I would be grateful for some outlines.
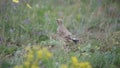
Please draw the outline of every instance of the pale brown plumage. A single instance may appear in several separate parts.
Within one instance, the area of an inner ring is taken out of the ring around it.
[[[58,35],[64,39],[64,40],[69,42],[72,41],[75,43],[76,43],[80,40],[76,40],[78,39],[72,37],[72,33],[68,31],[68,29],[63,25],[62,20],[63,19],[58,19],[56,20],[58,25],[57,31]]]

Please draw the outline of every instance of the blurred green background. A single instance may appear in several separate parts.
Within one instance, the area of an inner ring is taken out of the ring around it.
[[[11,65],[16,64],[18,63],[14,63],[10,64],[9,62],[6,63],[6,59],[10,58],[9,57],[5,58],[5,60],[2,60],[5,56],[13,54],[12,56],[13,58],[16,51],[22,50],[22,46],[39,44],[42,46],[47,46],[56,45],[56,46],[61,43],[53,39],[49,38],[55,34],[56,34],[57,25],[56,23],[56,19],[61,18],[63,19],[64,23],[64,24],[70,31],[72,33],[77,36],[80,40],[80,42],[77,47],[74,44],[71,44],[76,47],[72,47],[78,50],[74,51],[76,52],[72,51],[66,57],[73,55],[74,55],[78,56],[80,60],[84,61],[87,60],[92,63],[93,68],[119,68],[120,66],[120,5],[120,1],[118,0],[21,0],[17,3],[16,3],[11,0],[0,0],[0,57],[1,63],[4,62],[9,66],[13,66]],[[64,52],[63,53],[59,51],[59,48],[53,48],[56,55],[57,55],[61,57]],[[89,54],[93,57],[91,58],[85,57],[80,54],[84,52]],[[63,61],[59,59],[58,61],[62,63]],[[66,60],[64,61],[69,62],[67,58]],[[95,48],[98,47],[98,49]]]

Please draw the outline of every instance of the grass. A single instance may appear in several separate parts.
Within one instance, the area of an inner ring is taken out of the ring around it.
[[[55,68],[66,67],[62,64],[64,64],[69,67],[72,63],[71,61],[71,57],[75,56],[79,62],[89,62],[92,67],[93,68],[119,68],[120,60],[120,47],[120,36],[119,38],[120,32],[120,12],[118,0],[89,0],[91,1],[83,0],[75,0],[77,1],[69,0],[66,1],[62,0],[46,0],[48,1],[40,0],[31,1],[29,0],[21,0],[17,3],[15,3],[11,0],[6,0],[2,1],[2,0],[0,2],[0,67],[3,68],[13,67],[16,65],[23,65],[26,59],[23,57],[26,53],[24,49],[28,46],[31,46],[36,47],[36,46],[48,48],[51,53],[53,54],[52,59],[51,59],[47,62],[48,61],[43,61],[40,65],[41,68],[44,68],[44,66],[47,66],[47,68]],[[64,22],[64,25],[75,35],[80,39],[80,43],[76,45],[72,43],[68,43],[69,46],[63,48],[64,43],[62,41],[51,39],[51,37],[55,37],[57,27],[56,20],[56,19],[61,18],[62,18]],[[88,67],[83,67],[86,68]]]

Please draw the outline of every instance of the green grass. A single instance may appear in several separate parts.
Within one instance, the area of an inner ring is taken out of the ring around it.
[[[0,2],[0,59],[3,59],[3,57],[9,55],[13,54],[12,56],[8,57],[1,61],[0,62],[5,62],[8,66],[12,66],[11,67],[17,64],[21,64],[24,60],[23,55],[19,55],[24,52],[23,48],[26,46],[31,45],[31,46],[35,45],[39,45],[43,47],[53,47],[49,50],[54,54],[53,60],[52,58],[53,65],[51,62],[51,67],[49,66],[49,62],[47,65],[51,68],[59,68],[60,65],[65,63],[69,65],[70,64],[70,60],[72,56],[76,56],[77,57],[79,61],[86,61],[90,62],[93,68],[119,68],[120,60],[120,36],[120,12],[118,0],[89,0],[91,1],[85,0],[74,0],[76,1],[70,0],[65,0],[67,1],[61,0],[45,0],[47,1],[41,0],[37,0],[33,1],[29,0],[22,0],[18,3],[13,3],[12,0],[7,1],[7,0],[2,1],[2,0]],[[56,33],[57,25],[55,20],[59,18],[63,18],[64,24],[70,31],[80,39],[80,43],[76,45],[71,43],[67,44],[71,46],[67,46],[64,51],[63,46],[64,43],[57,40],[50,39],[50,37],[55,35]],[[26,7],[27,2],[32,8]],[[0,67],[6,66],[1,64],[0,63]],[[71,50],[68,54],[66,50]],[[6,63],[6,61],[10,61],[8,62]],[[56,63],[56,65],[53,64]]]

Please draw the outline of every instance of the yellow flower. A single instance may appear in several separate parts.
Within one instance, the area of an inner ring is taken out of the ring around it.
[[[34,64],[30,67],[33,68],[39,68],[39,66],[35,64]]]
[[[48,52],[47,51],[46,56],[47,59],[52,57],[52,53]]]
[[[43,55],[42,50],[38,50],[37,53],[38,58],[41,59]]]
[[[29,61],[25,61],[24,64],[25,67],[29,68],[30,64],[30,62]]]
[[[68,66],[64,64],[63,64],[59,67],[62,68],[68,68]]]
[[[78,60],[75,56],[71,58],[72,60],[73,65],[74,64],[78,63]]]
[[[27,2],[26,6],[31,9],[32,8]]]
[[[19,66],[17,65],[15,66],[13,67],[15,68],[19,68]]]
[[[83,62],[79,63],[80,67],[81,68],[92,68],[89,62]]]
[[[72,64],[74,68],[78,68],[79,67],[79,63],[77,58],[75,56],[71,58],[72,60]]]
[[[43,48],[42,50],[44,54],[45,59],[48,59],[52,57],[52,53],[51,53],[46,49],[48,48]]]
[[[19,65],[20,66],[17,65],[13,68],[23,68],[23,66]]]
[[[19,0],[11,0],[15,3],[19,3]]]

